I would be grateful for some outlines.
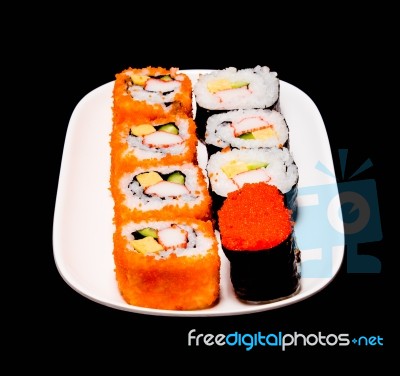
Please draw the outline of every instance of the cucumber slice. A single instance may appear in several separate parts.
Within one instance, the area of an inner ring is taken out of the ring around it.
[[[145,237],[149,236],[153,238],[157,238],[158,236],[157,230],[153,229],[154,228],[146,227],[148,228],[144,228],[140,230],[138,230],[138,232],[139,234]]]
[[[167,181],[180,184],[184,184],[185,182],[185,176],[181,172],[177,171],[171,174],[167,177]]]
[[[266,167],[268,166],[268,163],[264,162],[260,162],[256,161],[256,162],[249,163],[248,162],[247,167],[249,170],[253,170]]]
[[[236,82],[232,82],[231,87],[234,88],[239,88],[249,85],[249,82],[241,81],[234,81]]]
[[[242,139],[247,139],[247,140],[251,139],[255,139],[254,135],[250,132],[249,133],[245,133],[240,135],[239,138]]]
[[[166,132],[173,134],[178,135],[179,131],[177,127],[174,124],[170,123],[168,124],[166,124],[159,127],[158,130]]]
[[[170,75],[165,75],[160,77],[158,78],[164,81],[172,81],[172,79]]]

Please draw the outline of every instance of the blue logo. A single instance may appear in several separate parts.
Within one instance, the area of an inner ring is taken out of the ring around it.
[[[381,273],[381,261],[376,257],[371,255],[359,254],[358,249],[359,244],[381,241],[382,233],[376,184],[373,179],[355,180],[350,180],[373,165],[369,158],[349,177],[349,181],[344,181],[323,185],[298,188],[298,200],[301,210],[299,210],[295,229],[297,244],[302,253],[301,275],[306,278],[327,278],[331,276],[335,251],[341,250],[346,246],[347,256],[347,273]],[[342,179],[344,179],[347,154],[347,150],[341,148],[339,155]],[[321,163],[317,163],[315,168],[325,174],[335,178],[334,173]],[[302,217],[307,219],[302,221]]]

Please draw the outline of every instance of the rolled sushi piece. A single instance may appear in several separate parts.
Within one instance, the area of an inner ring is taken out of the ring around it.
[[[205,126],[208,117],[218,112],[241,109],[274,109],[279,107],[279,95],[280,87],[279,80],[276,72],[272,72],[268,66],[257,66],[253,68],[239,69],[234,67],[230,67],[205,74],[201,74],[194,86],[193,91],[196,103],[196,120],[199,125]]]
[[[253,109],[248,109],[244,110],[234,110],[212,115],[208,119],[206,125],[205,142],[209,150],[209,155],[226,147],[237,148],[253,148],[288,147],[289,133],[288,126],[284,117],[281,113],[275,110]]]
[[[114,236],[114,257],[116,278],[121,295],[128,304],[142,307],[166,310],[199,310],[212,307],[218,302],[220,291],[220,258],[218,252],[218,243],[211,222],[197,220],[190,218],[178,218],[168,221],[155,219],[142,221],[128,221],[121,226],[117,226]]]
[[[116,75],[113,91],[113,123],[118,124],[126,120],[144,121],[162,117],[168,114],[185,113],[188,117],[192,116],[192,83],[190,79],[187,75],[182,73],[175,67],[168,69],[161,67],[149,67],[143,68],[129,68],[124,70]]]
[[[177,218],[187,216],[198,219],[211,219],[211,196],[208,189],[208,183],[204,172],[198,165],[191,163],[182,163],[184,164],[166,165],[160,164],[152,167],[137,167],[129,171],[119,171],[111,174],[111,191],[115,205],[115,222],[120,218],[125,219],[134,219],[139,218],[143,219],[155,217],[160,218]]]
[[[121,123],[112,131],[110,144],[111,148],[111,154],[113,165],[123,166],[122,168],[129,168],[128,166],[148,165],[160,162],[164,164],[171,164],[189,162],[197,163],[197,147],[196,126],[193,118],[189,117],[184,114],[175,114],[144,122],[132,121],[125,121]]]
[[[230,193],[218,213],[219,229],[221,240],[222,249],[230,263],[230,277],[236,296],[242,301],[252,304],[268,303],[288,298],[298,293],[300,289],[300,276],[298,264],[300,252],[297,248],[290,210],[286,207],[282,193],[274,186],[263,183],[247,183],[240,189]]]
[[[214,212],[218,211],[223,202],[230,193],[242,188],[244,184],[263,182],[277,187],[284,196],[285,202],[288,207],[292,212],[292,219],[295,219],[297,211],[297,190],[299,176],[298,169],[290,152],[287,148],[278,148],[235,149],[227,148],[211,155],[209,158],[206,168],[209,179],[213,202]]]

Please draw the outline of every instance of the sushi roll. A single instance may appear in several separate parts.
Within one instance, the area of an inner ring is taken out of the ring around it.
[[[206,122],[205,142],[211,154],[222,149],[227,147],[238,148],[252,148],[288,147],[289,131],[285,118],[281,113],[275,110],[253,109],[245,110],[234,110],[210,116]]]
[[[217,211],[230,192],[242,188],[244,184],[249,183],[265,182],[265,183],[276,186],[284,196],[286,204],[293,213],[293,220],[297,212],[296,207],[298,177],[298,169],[291,154],[287,148],[267,148],[245,149],[234,149],[226,148],[221,151],[211,155],[208,160],[206,168],[210,183],[211,192],[213,200],[214,213]]]
[[[211,199],[204,171],[197,165],[190,163],[167,165],[160,164],[152,167],[137,167],[132,170],[111,174],[111,191],[115,202],[116,222],[120,218],[177,218],[189,215],[197,219],[209,219],[211,215]]]
[[[234,67],[230,67],[205,74],[201,74],[194,86],[193,91],[196,103],[196,122],[200,125],[205,126],[208,117],[218,112],[241,109],[279,109],[279,95],[280,87],[279,80],[276,72],[272,72],[267,66],[257,66],[254,68],[238,69]],[[202,136],[199,131],[199,136]]]
[[[230,263],[230,277],[236,296],[242,301],[253,304],[272,302],[290,297],[298,292],[300,288],[300,275],[298,265],[298,259],[299,251],[296,244],[290,210],[285,205],[282,193],[274,186],[263,183],[247,183],[240,189],[230,193],[218,213],[219,229],[221,240],[222,249]]]
[[[168,221],[155,219],[143,221],[129,221],[118,227],[114,235],[114,250],[115,270],[118,286],[122,296],[127,303],[136,306],[158,309],[173,310],[194,310],[210,308],[218,302],[220,290],[220,258],[218,252],[218,243],[211,222],[207,221],[201,221],[189,218],[178,218]]]
[[[118,124],[126,120],[145,121],[150,120],[170,114],[183,113],[188,116],[192,116],[192,83],[190,79],[186,74],[180,73],[178,68],[146,67],[148,68],[129,68],[117,74],[113,90],[113,123]]]
[[[197,161],[197,147],[196,126],[193,118],[189,117],[184,114],[177,114],[151,120],[143,123],[135,121],[126,121],[120,124],[112,131],[110,144],[111,148],[112,161],[114,165],[123,166],[141,166],[153,164],[160,162],[164,164],[171,164]]]

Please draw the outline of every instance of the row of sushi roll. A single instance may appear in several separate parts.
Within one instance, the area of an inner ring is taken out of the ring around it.
[[[280,111],[280,82],[276,73],[265,66],[257,66],[253,68],[239,69],[232,67],[216,70],[200,75],[193,89],[196,103],[196,113],[197,135],[205,145],[208,153],[208,160],[206,170],[209,178],[215,224],[220,233],[222,248],[230,263],[230,276],[236,294],[239,299],[251,303],[269,302],[286,298],[298,292],[300,288],[300,275],[299,268],[300,252],[297,246],[294,229],[297,211],[296,197],[297,199],[298,169],[290,150],[289,128],[283,115]]]
[[[114,257],[116,278],[121,295],[128,304],[149,308],[169,310],[193,310],[209,308],[218,303],[220,291],[220,261],[217,238],[212,221],[212,204],[206,173],[198,164],[197,146],[198,140],[196,124],[192,116],[193,91],[191,79],[176,68],[147,67],[143,68],[129,68],[116,74],[113,92],[113,123],[110,137],[111,157],[110,188],[114,203]]]

